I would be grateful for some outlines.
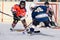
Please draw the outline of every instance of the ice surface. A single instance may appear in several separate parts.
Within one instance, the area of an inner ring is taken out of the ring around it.
[[[28,34],[24,34],[21,32],[12,32],[9,30],[11,26],[11,23],[0,23],[0,40],[60,40],[60,29],[56,29],[46,28],[40,28],[41,33],[29,35]],[[18,23],[15,28],[20,29],[24,29],[24,27],[22,26],[23,25]]]

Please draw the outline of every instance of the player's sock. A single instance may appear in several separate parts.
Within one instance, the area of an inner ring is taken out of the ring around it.
[[[16,24],[17,23],[13,23],[11,28],[9,29],[12,31],[13,31]]]
[[[12,26],[13,29],[16,25],[16,23],[13,23]]]

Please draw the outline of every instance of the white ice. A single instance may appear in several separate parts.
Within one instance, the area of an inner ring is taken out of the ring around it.
[[[11,23],[0,23],[0,40],[60,40],[60,29],[56,29],[46,28],[40,28],[41,33],[31,35],[25,34],[24,34],[21,32],[12,32],[9,30],[11,27]],[[23,25],[18,23],[15,28],[22,29],[24,29],[24,27],[22,26]]]

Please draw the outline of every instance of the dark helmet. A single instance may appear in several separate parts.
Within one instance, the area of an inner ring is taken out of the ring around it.
[[[45,4],[49,5],[49,2],[45,2],[44,4],[47,5]]]
[[[20,1],[20,5],[25,5],[25,1]]]

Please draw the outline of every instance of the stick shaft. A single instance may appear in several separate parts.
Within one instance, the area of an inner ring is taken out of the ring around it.
[[[0,13],[4,14],[8,16],[13,17],[13,16],[8,14],[1,11],[0,12]]]

